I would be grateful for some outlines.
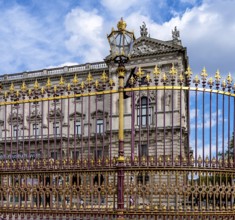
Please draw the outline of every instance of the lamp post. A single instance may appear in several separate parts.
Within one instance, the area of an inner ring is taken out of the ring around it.
[[[134,33],[126,30],[126,22],[121,18],[117,25],[118,30],[112,29],[111,33],[106,37],[108,38],[111,50],[111,58],[114,62],[118,64],[117,72],[119,80],[118,85],[119,83],[119,89],[118,87],[119,93],[119,140],[118,161],[117,159],[118,165],[118,202],[117,200],[118,215],[117,220],[124,220],[124,212],[123,214],[124,206],[124,168],[123,170],[124,162],[124,91],[123,93],[124,86],[124,79],[126,70],[124,65],[129,61],[131,53],[134,40],[135,40]]]

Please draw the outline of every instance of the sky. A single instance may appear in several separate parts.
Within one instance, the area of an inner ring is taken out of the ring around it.
[[[234,39],[235,33],[235,0],[127,0],[9,0],[0,0],[0,8],[1,12],[0,21],[0,74],[7,74],[47,68],[52,67],[76,64],[81,64],[89,62],[101,61],[109,54],[109,46],[106,38],[112,27],[116,27],[116,25],[122,16],[127,23],[127,29],[134,30],[136,37],[140,36],[139,26],[145,21],[151,37],[163,40],[172,40],[171,32],[176,25],[179,30],[182,42],[187,49],[191,68],[196,73],[200,73],[204,65],[209,73],[213,76],[218,68],[223,76],[227,75],[229,71],[235,77],[235,68],[234,59],[235,43]]]

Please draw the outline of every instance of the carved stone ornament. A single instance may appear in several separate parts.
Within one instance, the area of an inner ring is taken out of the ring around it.
[[[8,121],[9,124],[18,123],[22,123],[23,122],[23,118],[22,114],[17,113],[19,114],[16,113],[18,112],[11,112],[13,113],[9,114]]]

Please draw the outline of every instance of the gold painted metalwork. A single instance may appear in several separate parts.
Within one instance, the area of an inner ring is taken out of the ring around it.
[[[233,80],[231,76],[231,73],[229,73],[226,79],[227,80],[227,84],[231,85],[229,84],[231,84]]]
[[[66,85],[65,84],[65,82],[63,76],[61,76],[59,81],[59,85],[62,86]]]
[[[137,73],[136,74],[139,80],[141,79],[144,74],[144,73],[141,68],[142,67],[139,67]]]
[[[123,18],[121,18],[117,25],[118,30],[121,31],[125,31],[127,25],[125,21],[124,22]]]
[[[154,78],[158,78],[160,76],[161,72],[157,65],[156,65],[153,71],[154,77]]]
[[[23,82],[21,88],[22,93],[23,92],[26,92],[27,91],[27,87],[24,81]]]
[[[204,67],[201,73],[202,79],[204,81],[205,81],[208,75],[205,67]]]
[[[107,75],[105,71],[104,70],[101,76],[101,81],[104,83],[106,83],[108,79]]]
[[[90,72],[89,72],[88,76],[86,80],[88,86],[90,86],[92,84],[93,78]]]
[[[220,83],[220,80],[221,78],[219,70],[217,70],[215,75],[216,83]]]
[[[78,74],[75,74],[73,80],[72,81],[73,85],[77,85],[79,81],[77,75]]]
[[[174,65],[173,63],[169,73],[173,76],[177,75],[177,70],[174,66]]]
[[[38,88],[40,87],[38,82],[36,78],[34,85],[33,89],[34,88],[36,90],[40,89]]]
[[[50,78],[47,79],[46,88],[49,89],[50,89],[52,85],[51,82]]]
[[[162,76],[162,77],[161,81],[165,84],[168,80],[166,73],[164,72]]]
[[[15,90],[14,85],[12,82],[9,89],[9,91],[11,94],[14,93]]]
[[[193,74],[191,70],[190,66],[188,66],[186,71],[185,74],[189,80],[189,77],[190,79],[192,74]]]

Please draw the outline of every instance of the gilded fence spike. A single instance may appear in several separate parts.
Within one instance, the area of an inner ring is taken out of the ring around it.
[[[136,82],[134,77],[132,75],[129,81],[130,85],[132,85],[132,87],[135,83]]]
[[[61,75],[61,77],[59,81],[59,85],[62,86],[65,84],[64,79]]]
[[[184,82],[184,78],[182,73],[181,73],[178,78],[178,82],[181,84]]]
[[[221,84],[222,88],[225,89],[226,87],[226,81],[224,79]]]
[[[190,66],[188,66],[186,71],[185,74],[187,77],[187,78],[191,78],[192,73],[193,74],[191,70]]]
[[[93,78],[90,72],[89,72],[88,76],[86,80],[89,85],[90,85],[93,80]]]
[[[14,93],[15,90],[14,85],[12,82],[11,85],[9,89],[10,93]]]
[[[212,77],[210,77],[207,84],[211,87],[210,88],[214,85],[214,82]]]
[[[16,97],[19,97],[19,90],[17,90],[16,93]]]
[[[151,78],[149,74],[147,74],[145,80],[145,82],[150,83],[151,82]]]
[[[51,81],[49,77],[46,84],[46,86],[48,89],[51,88],[52,84],[51,85]]]
[[[23,82],[21,88],[22,93],[23,92],[26,92],[27,88],[27,87],[24,81]]]
[[[173,76],[175,76],[177,73],[177,69],[175,68],[173,63],[172,62],[172,66],[169,73]]]
[[[32,94],[32,90],[30,89],[28,89],[28,95],[31,95]]]
[[[115,85],[113,79],[110,79],[109,82],[109,86],[111,87]]]
[[[156,65],[153,71],[154,77],[154,78],[158,78],[161,73],[161,72],[157,65]]]
[[[164,85],[166,83],[168,79],[165,72],[164,72],[161,80],[163,83]]]
[[[196,87],[200,82],[198,75],[196,75],[193,80],[193,83],[195,83]]]
[[[71,89],[71,84],[69,82],[67,85],[67,91],[70,91]]]
[[[205,67],[204,67],[201,73],[202,79],[205,80],[206,80],[206,79],[208,75]]]
[[[103,83],[106,83],[108,79],[107,75],[105,71],[104,70],[101,76],[101,79]]]
[[[43,86],[41,88],[41,94],[44,94],[45,92],[45,90]]]
[[[139,80],[140,79],[141,79],[144,74],[144,73],[141,68],[142,67],[139,67],[137,73],[136,74]]]
[[[229,73],[226,79],[227,80],[227,84],[231,84],[233,80],[231,76],[231,73]]]
[[[58,86],[54,85],[54,90],[53,88],[55,94],[57,91],[57,87]]]
[[[75,74],[73,80],[72,81],[73,85],[77,85],[79,81],[77,77],[77,74]]]
[[[99,81],[97,79],[95,82],[95,88],[98,89],[99,87]]]
[[[82,81],[80,86],[81,90],[84,90],[85,86],[85,83]]]
[[[34,89],[37,90],[39,89],[39,84],[36,78],[34,85]]]
[[[219,83],[221,78],[219,70],[217,70],[215,76],[216,82]]]

